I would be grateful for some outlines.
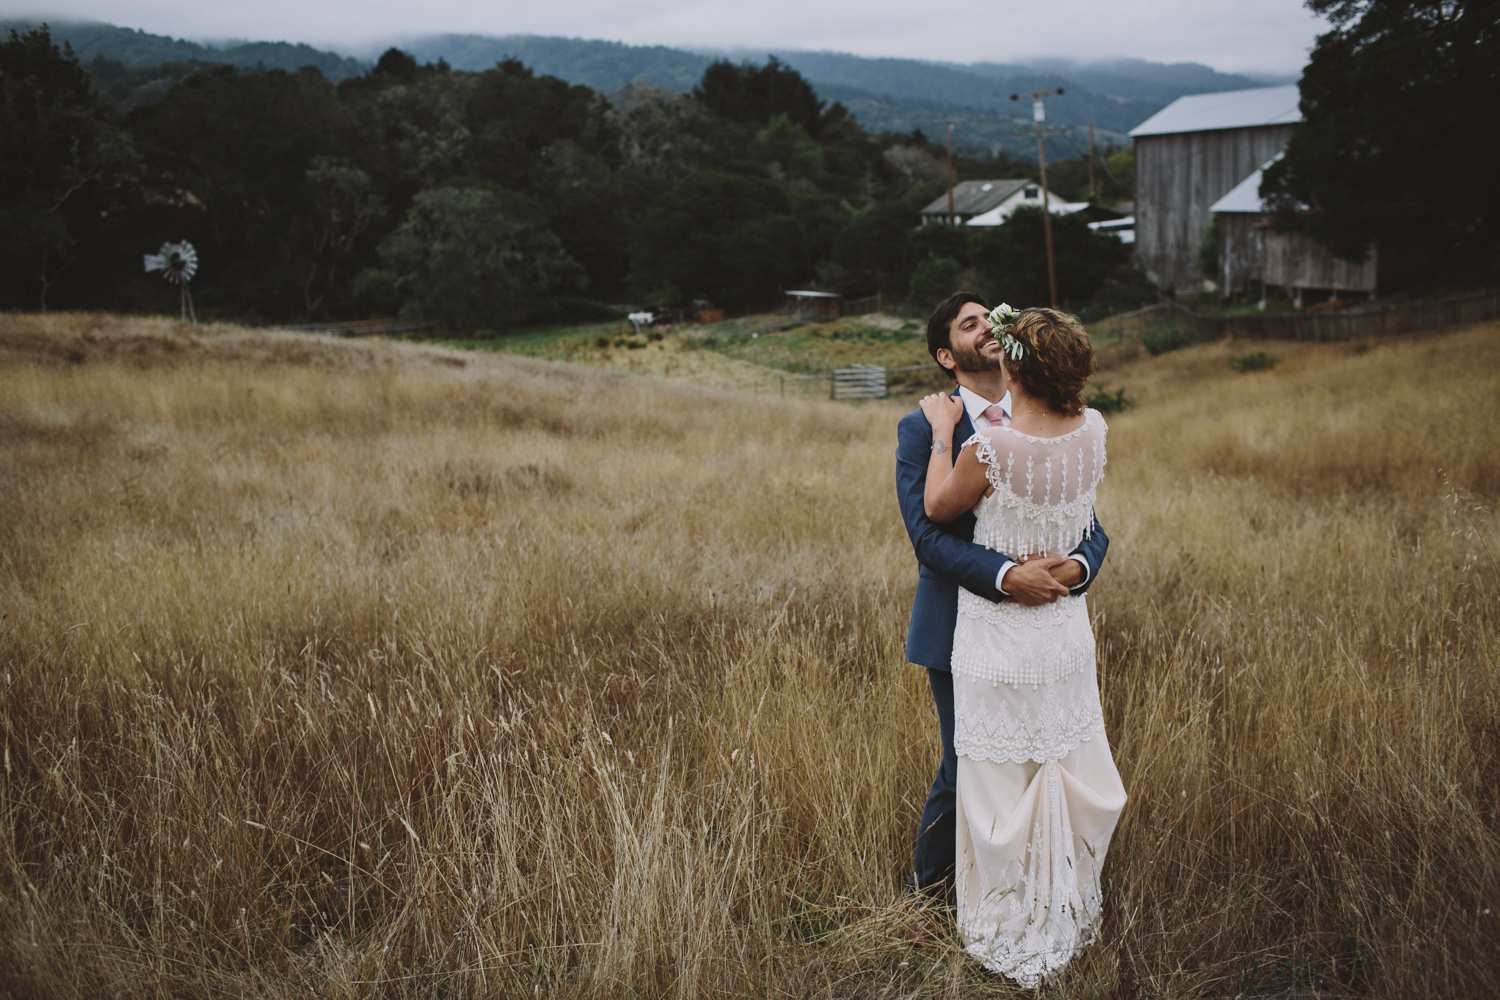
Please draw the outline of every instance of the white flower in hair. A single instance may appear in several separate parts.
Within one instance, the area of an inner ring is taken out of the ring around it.
[[[1003,353],[1007,354],[1013,361],[1018,361],[1024,356],[1025,346],[1009,333],[1009,328],[1021,313],[1006,303],[1001,303],[990,312],[989,319],[992,331],[1000,343]]]

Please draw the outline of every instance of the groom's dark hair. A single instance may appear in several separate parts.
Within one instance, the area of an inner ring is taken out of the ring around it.
[[[937,362],[937,352],[941,347],[952,351],[951,338],[951,325],[963,307],[969,303],[976,303],[988,310],[987,302],[977,294],[966,292],[959,292],[949,297],[939,304],[929,318],[927,325],[927,347],[935,362]],[[943,372],[950,378],[956,378],[953,371],[938,363]]]

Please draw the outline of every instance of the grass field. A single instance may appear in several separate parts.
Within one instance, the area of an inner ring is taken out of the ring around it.
[[[899,893],[938,738],[922,672],[901,658],[916,569],[893,502],[892,452],[901,405],[772,398],[523,357],[87,315],[0,316],[0,653],[4,660],[0,849],[0,991],[11,997],[1014,996],[959,952],[948,913],[910,911]],[[1102,939],[1042,994],[1079,1000],[1264,996],[1470,997],[1500,993],[1500,525],[1500,324],[1416,339],[1357,345],[1205,345],[1152,358],[1113,349],[1102,383],[1126,388],[1140,406],[1113,419],[1100,514],[1113,542],[1092,596],[1108,733],[1131,799],[1105,865]],[[1283,358],[1270,372],[1234,372],[1227,358],[1263,348]]]

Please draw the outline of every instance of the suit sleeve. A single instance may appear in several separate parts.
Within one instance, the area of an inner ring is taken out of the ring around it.
[[[1108,550],[1109,538],[1095,516],[1091,531],[1070,555],[1080,557],[1086,561],[1089,571],[1088,576],[1084,583],[1071,590],[1071,594],[1078,595],[1086,593],[1096,579]]]
[[[930,425],[918,410],[902,419],[898,427],[898,445],[896,455],[896,481],[898,500],[903,518],[918,561],[933,573],[991,601],[999,601],[1002,597],[997,588],[997,576],[1007,557],[984,547],[954,536],[926,516],[924,503],[925,483],[932,441]]]

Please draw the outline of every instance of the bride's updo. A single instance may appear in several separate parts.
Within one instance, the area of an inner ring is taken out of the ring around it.
[[[1019,361],[1005,355],[1003,362],[1011,378],[1019,382],[1025,392],[1043,400],[1052,408],[1068,416],[1079,416],[1083,409],[1082,391],[1094,372],[1094,355],[1089,335],[1076,317],[1051,308],[1031,308],[1022,311],[1008,331],[1025,349]]]

